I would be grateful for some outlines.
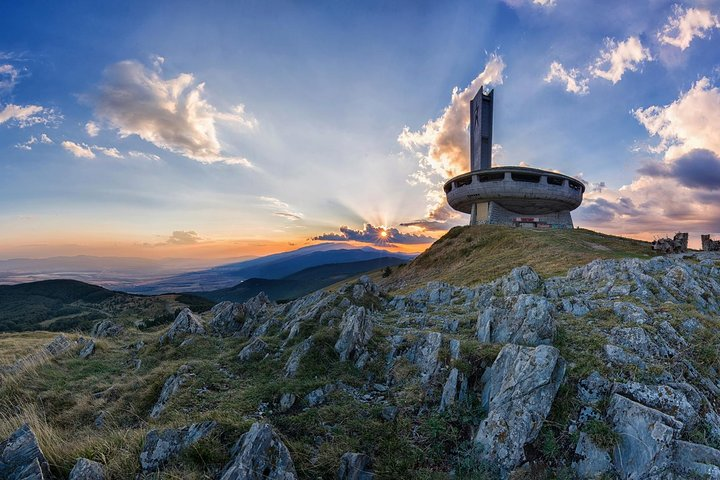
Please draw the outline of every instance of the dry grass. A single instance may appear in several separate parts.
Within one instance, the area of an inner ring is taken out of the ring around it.
[[[0,334],[0,365],[8,365],[12,364],[21,358],[27,356],[29,353],[40,349],[52,341],[58,334],[57,332],[48,332],[36,331],[34,332],[12,333],[4,333]]]
[[[572,267],[584,265],[596,259],[632,257],[651,257],[652,253],[649,243],[631,239],[603,234],[584,229],[564,230],[533,230],[490,225],[455,227],[404,268],[393,269],[392,276],[377,281],[396,293],[403,293],[425,285],[429,281],[444,281],[457,285],[474,285],[490,281],[508,273],[515,267],[529,265],[544,277],[563,275]]]

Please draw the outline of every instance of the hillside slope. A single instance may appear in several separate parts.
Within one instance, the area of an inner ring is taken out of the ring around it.
[[[492,280],[508,273],[514,268],[524,265],[530,266],[542,276],[547,277],[564,274],[570,268],[587,264],[594,259],[613,259],[631,257],[648,258],[654,255],[650,247],[650,243],[601,233],[583,229],[565,230],[532,230],[490,225],[455,227],[439,239],[428,249],[403,268],[397,270],[388,279],[379,280],[380,284],[392,290],[407,290],[423,286],[430,281],[443,281],[456,285],[469,286]]]

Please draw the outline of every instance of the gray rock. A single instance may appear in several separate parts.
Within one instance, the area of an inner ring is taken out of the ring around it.
[[[583,403],[589,405],[595,405],[610,392],[611,383],[596,371],[593,371],[588,377],[578,382],[578,399]]]
[[[191,335],[196,334],[203,335],[206,333],[200,318],[196,315],[188,308],[184,308],[178,315],[164,335],[160,337],[160,343],[172,342],[176,336],[183,335]]]
[[[575,459],[572,464],[572,466],[577,476],[582,479],[589,479],[598,478],[607,473],[612,469],[612,464],[610,455],[605,451],[597,447],[586,433],[582,432],[579,435],[578,442],[575,451]]]
[[[300,362],[312,347],[313,343],[312,337],[309,337],[305,340],[296,346],[285,365],[284,370],[285,377],[294,377],[300,365]]]
[[[107,416],[107,412],[105,411],[101,411],[96,417],[94,421],[94,426],[99,429],[103,428],[105,425],[106,418]]]
[[[650,323],[650,318],[643,308],[629,302],[615,302],[613,305],[613,309],[616,315],[625,322],[639,324],[645,324]]]
[[[407,354],[407,358],[414,364],[418,366],[420,370],[420,377],[421,383],[427,383],[437,369],[438,355],[442,340],[442,334],[435,332],[428,332],[416,342]]]
[[[268,348],[268,344],[259,338],[255,337],[238,353],[237,358],[240,361],[248,361],[253,357],[261,354],[265,352]]]
[[[106,477],[103,465],[97,462],[83,458],[79,458],[70,473],[68,480],[105,480]]]
[[[371,471],[371,461],[370,457],[362,453],[356,453],[348,452],[342,455],[337,475],[337,480],[370,480],[376,477],[374,475]]]
[[[684,424],[686,428],[691,428],[696,424],[699,419],[697,412],[689,402],[685,394],[681,391],[666,385],[648,385],[635,382],[628,382],[626,383],[618,383],[614,385],[613,391],[644,405],[655,409],[672,416]]]
[[[611,363],[619,365],[634,365],[641,369],[645,369],[647,364],[638,356],[627,352],[623,349],[615,345],[605,344],[604,349],[606,356]]]
[[[229,301],[225,301],[215,305],[211,310],[213,317],[209,324],[214,333],[222,335],[231,335],[241,329],[245,315],[245,307],[241,304]]]
[[[553,317],[553,308],[544,297],[530,294],[522,294],[515,297],[507,297],[503,299],[496,299],[493,303],[480,313],[476,327],[478,341],[489,343],[513,343],[531,346],[543,344],[550,344],[555,334],[555,323]]]
[[[72,348],[72,344],[68,338],[61,334],[55,337],[52,341],[41,349],[19,359],[9,366],[0,366],[0,373],[18,373],[28,368],[45,362],[49,359],[59,356]]]
[[[647,359],[647,358],[659,355],[659,350],[657,346],[651,339],[643,328],[639,327],[615,327],[610,331],[610,336],[612,343],[637,354],[642,358]]]
[[[323,404],[326,400],[327,395],[336,390],[337,386],[334,384],[329,384],[316,389],[311,392],[305,396],[305,401],[309,407],[314,407]]]
[[[640,404],[618,394],[613,394],[608,409],[607,416],[610,424],[615,431],[620,436],[618,445],[613,449],[613,461],[616,472],[621,479],[634,480],[653,478],[662,474],[670,469],[673,457],[672,447],[683,425],[674,418],[659,411]]]
[[[537,273],[530,266],[522,266],[514,269],[507,275],[497,281],[497,289],[505,296],[516,296],[522,294],[529,294],[539,289],[541,285],[541,281]]]
[[[91,336],[96,338],[107,337],[114,337],[120,335],[124,330],[122,326],[113,322],[109,320],[103,320],[103,321],[96,323],[91,331]]]
[[[388,406],[384,407],[381,413],[382,418],[387,421],[394,421],[397,416],[399,410],[398,407],[394,406]]]
[[[19,428],[0,444],[0,478],[8,480],[40,480],[52,478],[48,463],[38,444],[36,436],[27,423]]]
[[[676,441],[675,445],[674,460],[674,470],[681,475],[691,478],[697,478],[717,480],[720,479],[720,451],[708,446],[682,441]]]
[[[146,436],[143,449],[140,455],[140,459],[141,467],[144,472],[151,472],[156,471],[174,457],[187,448],[209,435],[218,424],[212,421],[197,423],[178,429],[151,430]]]
[[[565,372],[565,362],[554,347],[541,345],[534,348],[508,344],[501,351],[490,369],[484,374],[485,384],[482,394],[482,402],[488,413],[487,418],[483,420],[475,437],[475,442],[482,446],[484,458],[499,465],[505,471],[509,471],[521,464],[524,459],[524,446],[535,440],[550,409]]]
[[[365,352],[366,347],[373,333],[373,324],[364,307],[349,307],[343,316],[341,333],[335,345],[335,349],[338,353],[341,361],[357,361]]]
[[[94,353],[95,349],[95,342],[91,339],[85,343],[83,347],[79,353],[79,357],[82,359],[86,359],[88,358]]]
[[[265,293],[266,292],[260,292],[255,296],[246,301],[243,305],[248,316],[257,317],[264,313],[273,306],[273,303]]]
[[[191,375],[189,365],[182,365],[176,373],[167,378],[161,391],[157,401],[150,412],[149,416],[154,419],[159,417],[159,416],[165,408],[170,398]]]
[[[295,403],[296,399],[295,395],[291,393],[285,393],[280,397],[279,407],[279,411],[282,413],[289,411]]]
[[[461,344],[460,340],[455,339],[451,339],[449,343],[450,351],[450,356],[451,360],[458,360],[460,356],[460,350]]]
[[[463,375],[459,372],[457,368],[453,368],[450,372],[444,386],[440,403],[438,410],[439,412],[443,412],[450,408],[455,404],[458,393],[458,384],[462,384],[463,379]]]
[[[255,423],[246,434],[242,435],[234,449],[236,453],[222,475],[220,480],[297,480],[297,476],[292,459],[288,450],[269,424]]]
[[[681,327],[682,332],[686,337],[691,336],[704,327],[702,325],[696,318],[688,318],[682,322]]]

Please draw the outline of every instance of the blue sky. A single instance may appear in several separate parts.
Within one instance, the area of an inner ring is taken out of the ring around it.
[[[364,239],[379,226],[395,229],[395,244],[414,250],[447,227],[468,221],[450,213],[436,192],[445,175],[462,172],[468,164],[463,135],[464,89],[487,82],[496,89],[495,124],[496,164],[526,164],[582,176],[589,184],[585,204],[574,216],[580,226],[647,238],[681,229],[704,233],[720,231],[720,211],[716,210],[720,149],[718,108],[720,73],[719,2],[585,2],[561,0],[457,2],[101,2],[16,2],[3,6],[0,31],[0,257],[91,253],[148,256],[236,257],[291,248],[340,229],[349,240]]]

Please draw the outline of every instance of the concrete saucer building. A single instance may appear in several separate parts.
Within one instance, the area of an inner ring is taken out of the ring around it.
[[[481,87],[470,105],[471,171],[453,178],[445,183],[444,188],[449,205],[457,211],[470,214],[470,225],[483,224],[497,224],[528,227],[551,228],[574,228],[570,212],[581,204],[585,187],[579,180],[552,171],[516,166],[492,167],[492,131],[494,90],[486,94]]]

